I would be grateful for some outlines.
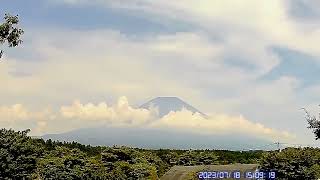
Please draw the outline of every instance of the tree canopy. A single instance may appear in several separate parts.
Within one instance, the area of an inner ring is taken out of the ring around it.
[[[311,148],[286,148],[280,152],[276,151],[265,153],[260,162],[261,166],[261,170],[266,171],[272,171],[276,172],[276,179],[282,180],[289,179],[316,179],[320,178],[320,150],[316,148]]]
[[[17,27],[18,23],[19,23],[19,19],[18,15],[14,16],[13,16],[9,14],[5,14],[4,18],[4,22],[1,24],[0,25],[0,45],[5,44],[7,43],[9,47],[15,47],[22,43],[21,36],[24,32],[21,28]],[[3,52],[4,51],[0,50],[0,58],[2,58]]]
[[[30,179],[35,171],[37,166],[37,158],[41,156],[43,150],[39,144],[26,135],[30,130],[16,132],[12,130],[0,129],[0,179]]]
[[[315,138],[316,140],[320,139],[320,119],[319,121],[320,116],[320,112],[319,115],[319,118],[315,118],[317,117],[313,115],[312,115],[304,108],[302,109],[305,111],[306,115],[306,119],[308,123],[309,126],[308,127],[310,130],[311,128],[315,136]]]
[[[263,153],[259,152],[240,152],[221,150],[178,150],[164,149],[154,150],[133,148],[122,146],[116,146],[112,147],[84,145],[76,142],[65,142],[46,140],[39,138],[32,138],[28,136],[29,130],[23,131],[17,131],[4,129],[0,129],[0,179],[70,179],[78,179],[115,180],[158,179],[168,171],[172,166],[177,165],[185,166],[194,165],[225,164],[237,162],[256,163]]]

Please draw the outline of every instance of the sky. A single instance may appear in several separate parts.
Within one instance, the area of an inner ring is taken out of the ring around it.
[[[318,43],[320,39],[320,2],[303,0],[275,0],[261,1],[251,0],[241,1],[225,0],[221,1],[203,0],[121,0],[117,1],[107,0],[2,0],[0,13],[18,14],[20,18],[20,26],[24,28],[23,44],[17,48],[0,47],[6,52],[0,63],[0,127],[19,129],[31,128],[31,135],[66,132],[74,129],[104,124],[134,127],[141,126],[160,128],[169,128],[213,134],[217,133],[231,134],[235,131],[265,138],[274,141],[291,142],[303,144],[319,144],[307,126],[302,106],[317,114],[319,103],[320,47]],[[156,115],[156,109],[146,110],[137,108],[149,100],[159,96],[177,96],[208,115],[210,119],[204,119],[185,110],[174,112],[160,119]]]

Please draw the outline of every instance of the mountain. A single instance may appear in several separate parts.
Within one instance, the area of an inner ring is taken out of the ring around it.
[[[157,97],[140,106],[140,108],[149,109],[150,107],[154,107],[158,108],[159,112],[159,116],[162,117],[166,115],[171,111],[179,111],[183,109],[184,108],[194,113],[198,113],[202,115],[203,117],[207,117],[207,115],[201,112],[197,109],[177,97]]]
[[[83,144],[98,145],[105,145],[109,146],[116,145],[124,145],[133,147],[148,148],[153,148],[190,149],[222,149],[237,150],[246,149],[271,143],[268,141],[262,140],[255,137],[232,133],[228,135],[202,135],[184,131],[185,132],[172,129],[158,129],[138,127],[113,127],[108,125],[103,127],[96,127],[79,129],[64,133],[58,134],[49,134],[42,136],[45,139],[49,139],[63,141],[76,141]],[[172,111],[178,111],[184,108],[194,113],[198,113],[205,117],[208,117],[206,115],[177,97],[158,97],[140,106],[140,108],[144,108],[157,107],[159,111],[159,116],[163,116]]]
[[[63,141],[68,141],[70,142],[75,141],[83,144],[112,146],[115,145],[123,145],[133,147],[152,149],[167,149],[165,148],[174,149],[217,149],[240,150],[249,150],[250,148],[255,149],[255,147],[263,147],[264,145],[272,143],[268,141],[259,139],[254,137],[240,134],[220,135],[201,135],[188,132],[177,131],[166,129],[139,128],[117,127],[97,127],[95,128],[89,128],[79,129],[65,133],[59,134],[51,134],[45,135],[41,138]]]

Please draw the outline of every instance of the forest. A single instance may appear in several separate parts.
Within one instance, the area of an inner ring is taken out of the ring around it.
[[[28,136],[29,130],[21,131],[16,131],[9,129],[0,129],[0,179],[98,179],[123,180],[127,179],[131,180],[138,179],[158,179],[174,165],[189,166],[195,165],[228,164],[236,163],[251,164],[260,164],[261,169],[266,170],[274,170],[277,174],[277,179],[315,179],[320,177],[320,150],[317,148],[287,148],[281,151],[239,151],[217,150],[197,150],[143,149],[120,146],[109,147],[84,145],[76,142],[61,142],[49,140],[45,140]],[[192,177],[194,180],[198,177]]]

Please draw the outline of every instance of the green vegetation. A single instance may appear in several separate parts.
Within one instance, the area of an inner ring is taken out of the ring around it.
[[[13,16],[9,14],[5,14],[4,20],[6,21],[0,25],[0,44],[2,44],[7,43],[9,47],[15,47],[22,43],[22,40],[20,39],[21,35],[25,32],[22,29],[17,27],[19,20],[18,15],[14,16]],[[0,52],[0,58],[2,57],[3,53],[2,49]]]
[[[261,159],[261,169],[267,171],[274,171],[277,175],[277,179],[316,179],[320,178],[320,148],[287,148],[278,153],[277,151],[265,153]]]
[[[315,136],[316,141],[317,140],[320,139],[320,113],[319,114],[319,118],[315,117],[317,116],[312,115],[304,108],[302,109],[305,111],[306,115],[306,117],[305,117],[307,121],[309,126],[307,127],[312,130]]]
[[[37,159],[42,155],[43,151],[42,147],[38,143],[33,141],[27,134],[30,130],[20,132],[16,132],[12,130],[1,129],[0,132],[0,179],[24,179],[22,178],[31,179],[32,174],[36,172],[37,163]]]
[[[127,179],[131,180],[138,179],[158,179],[172,167],[175,165],[187,166],[192,165],[215,165],[238,163],[260,163],[263,170],[275,170],[278,174],[279,179],[295,179],[300,178],[313,179],[320,176],[320,150],[315,148],[288,148],[280,152],[274,151],[269,152],[257,151],[246,151],[242,152],[222,150],[172,150],[166,149],[152,150],[124,147],[109,147],[84,145],[74,142],[59,142],[48,140],[30,138],[27,134],[29,130],[16,132],[12,130],[0,129],[0,179],[98,179],[103,179],[118,180]]]

